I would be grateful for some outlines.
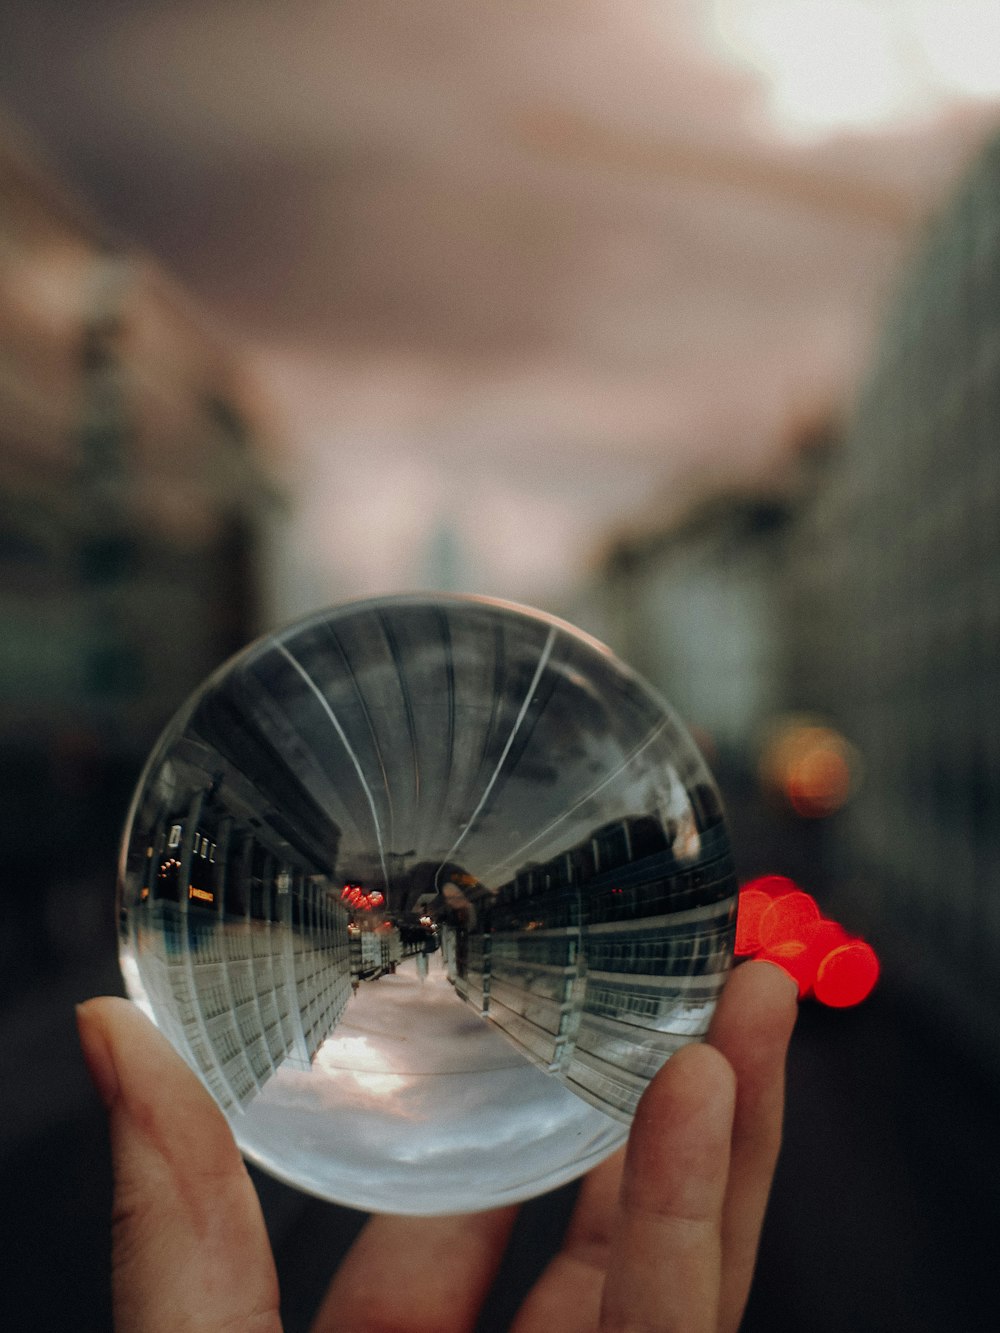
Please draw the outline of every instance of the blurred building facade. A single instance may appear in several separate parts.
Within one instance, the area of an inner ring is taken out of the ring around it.
[[[782,633],[779,535],[790,518],[790,496],[779,486],[710,494],[661,526],[654,524],[618,539],[609,549],[589,612],[625,659],[657,686],[694,730],[718,769],[741,771],[764,723],[781,707]]]
[[[780,859],[795,842],[806,865],[813,856],[826,906],[877,942],[888,968],[1000,1078],[995,1029],[1000,1010],[1000,984],[994,960],[1000,944],[1000,655],[1000,236],[1000,141],[987,148],[949,204],[931,221],[900,281],[871,368],[845,427],[817,430],[793,456],[781,487],[710,497],[688,511],[616,541],[583,599],[581,617],[658,685],[704,742],[744,836],[757,836],[745,820],[772,821],[771,855]],[[837,800],[810,810],[779,808],[766,748],[779,723],[825,736],[847,766]]]
[[[949,204],[932,223],[896,294],[880,345],[837,456],[790,536],[788,574],[791,591],[827,609],[825,630],[798,662],[796,704],[828,701],[828,709],[863,754],[864,784],[843,812],[838,833],[841,890],[852,911],[880,934],[887,959],[997,1075],[1000,1069],[995,1033],[1000,1009],[1000,981],[994,961],[1000,944],[1000,662],[1000,221],[1000,142],[991,144]]]
[[[0,132],[0,747],[5,917],[4,977],[42,965],[79,931],[80,883],[94,875],[104,895],[112,892],[115,845],[130,788],[147,749],[175,708],[205,674],[255,633],[260,625],[260,566],[277,496],[259,460],[260,412],[239,358],[148,260],[121,246],[36,166],[11,129]]]

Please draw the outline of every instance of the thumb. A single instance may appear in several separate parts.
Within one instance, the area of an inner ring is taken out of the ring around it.
[[[280,1333],[277,1280],[258,1200],[224,1116],[191,1070],[146,1017],[128,1000],[100,997],[77,1008],[79,1039],[91,1078],[108,1112],[115,1182],[112,1231],[113,1297],[116,1333],[185,1333],[189,1330]]]

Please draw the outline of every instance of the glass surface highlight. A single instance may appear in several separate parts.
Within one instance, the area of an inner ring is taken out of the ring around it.
[[[404,596],[357,603],[323,612],[253,644],[214,674],[173,719],[146,766],[129,814],[119,873],[119,943],[127,989],[194,1068],[225,1111],[244,1154],[266,1170],[308,1192],[367,1211],[425,1214],[477,1210],[524,1199],[569,1181],[621,1145],[642,1089],[673,1051],[704,1033],[731,962],[737,887],[717,790],[691,738],[663,701],[604,646],[552,617],[509,604],[471,597]]]

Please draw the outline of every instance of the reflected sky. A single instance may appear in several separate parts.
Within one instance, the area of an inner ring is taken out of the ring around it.
[[[595,1165],[624,1141],[627,1129],[589,1106],[518,1053],[495,1027],[477,1015],[459,999],[436,958],[425,981],[418,978],[415,960],[406,960],[395,974],[361,986],[336,1033],[322,1047],[315,1061],[323,1076],[282,1068],[241,1118],[241,1142],[250,1156],[284,1178],[308,1179],[316,1193],[371,1210],[422,1213],[469,1211],[529,1197],[577,1176],[582,1165]],[[281,1144],[280,1163],[273,1160],[274,1143]]]

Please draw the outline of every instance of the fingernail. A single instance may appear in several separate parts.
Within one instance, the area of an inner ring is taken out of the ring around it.
[[[120,1095],[120,1083],[110,1048],[102,1030],[87,1011],[87,1004],[76,1005],[76,1015],[79,1038],[85,1063],[93,1085],[106,1109],[110,1109]]]

